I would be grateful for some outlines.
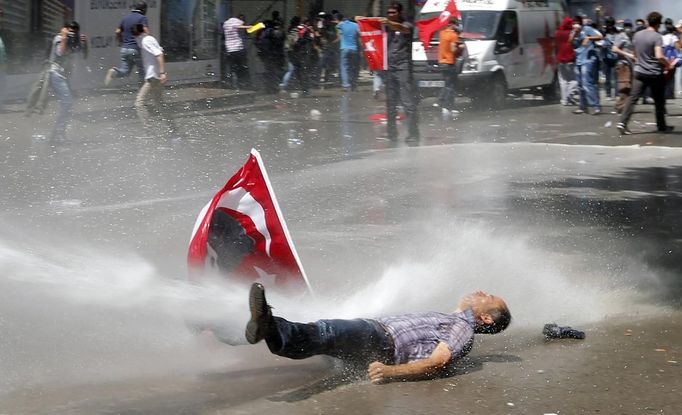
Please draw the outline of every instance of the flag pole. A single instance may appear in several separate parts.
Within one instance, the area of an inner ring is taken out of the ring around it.
[[[289,231],[284,218],[281,212],[277,199],[261,157],[258,151],[254,148],[251,148],[251,153],[255,158],[261,171],[269,193],[272,199],[276,214],[282,226],[284,233],[293,255],[301,272],[307,288],[310,294],[314,295],[314,292],[310,284],[289,232]]]

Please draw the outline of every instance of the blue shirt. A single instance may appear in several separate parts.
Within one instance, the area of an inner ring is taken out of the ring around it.
[[[589,36],[597,36],[602,34],[600,32],[590,26],[583,26],[579,35],[574,38],[574,47],[576,54],[576,65],[583,65],[588,61],[594,59],[598,59],[595,43],[594,41],[590,41],[587,45],[582,45],[582,40]]]
[[[338,24],[337,27],[341,35],[340,49],[345,49],[357,51],[358,49],[358,41],[359,29],[358,24],[349,20],[345,20]]]
[[[130,12],[121,22],[119,28],[122,33],[122,41],[121,48],[130,48],[139,50],[139,47],[134,36],[132,34],[132,29],[136,24],[141,24],[145,27],[149,26],[148,25],[148,21],[146,16],[138,12]]]
[[[460,313],[447,314],[436,312],[429,312],[415,313],[377,319],[392,337],[395,348],[394,363],[399,364],[412,362],[430,357],[440,342],[446,343],[451,354],[453,360],[464,356],[470,351],[473,345],[474,333],[474,318],[472,310],[468,309]]]

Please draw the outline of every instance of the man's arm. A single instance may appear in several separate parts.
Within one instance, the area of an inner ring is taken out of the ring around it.
[[[398,31],[402,33],[410,33],[411,29],[408,23],[406,22],[400,22],[392,21],[387,18],[381,18],[381,22],[389,27],[390,29]]]
[[[429,358],[406,364],[392,365],[386,365],[376,361],[371,363],[368,368],[369,377],[372,383],[379,384],[397,380],[415,380],[429,378],[438,374],[445,368],[452,358],[452,355],[446,343],[440,342]]]
[[[588,45],[590,41],[598,41],[603,39],[603,35],[598,31],[594,29],[586,31],[586,35],[584,39],[582,41],[582,45],[584,46]]]
[[[165,68],[165,63],[164,54],[162,53],[155,57],[159,66],[160,76],[160,82],[162,85],[166,83],[167,77],[166,71]]]
[[[656,58],[659,62],[662,68],[666,71],[670,69],[670,65],[663,52],[662,46],[658,45],[657,44],[654,48],[655,56]]]

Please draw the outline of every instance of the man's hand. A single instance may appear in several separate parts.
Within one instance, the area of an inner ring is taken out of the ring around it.
[[[378,384],[387,383],[390,379],[391,366],[383,364],[377,361],[376,361],[369,364],[368,368],[368,372],[370,379],[373,384]]]
[[[452,358],[451,353],[446,343],[440,342],[431,355],[427,358],[404,364],[390,365],[386,365],[376,361],[368,365],[368,372],[370,379],[373,384],[378,384],[385,383],[396,380],[414,380],[431,378],[441,373]]]

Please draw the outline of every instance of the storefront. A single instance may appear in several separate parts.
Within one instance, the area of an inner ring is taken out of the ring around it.
[[[35,80],[49,54],[50,43],[66,21],[76,20],[89,41],[89,57],[78,65],[71,79],[72,87],[76,89],[101,87],[107,69],[119,63],[119,47],[114,36],[114,32],[122,18],[129,12],[136,0],[0,0],[0,33],[7,52],[6,79],[4,95],[8,99],[24,98],[31,83]],[[218,80],[220,76],[221,23],[232,15],[244,13],[249,24],[269,18],[272,11],[277,10],[286,23],[294,15],[306,16],[316,15],[318,11],[337,9],[349,17],[381,9],[382,0],[147,0],[148,8],[147,16],[152,34],[157,37],[165,52],[170,78],[173,82],[192,82]],[[254,46],[249,53],[253,73],[258,73],[260,66]],[[250,37],[249,42],[251,47],[254,39]]]

